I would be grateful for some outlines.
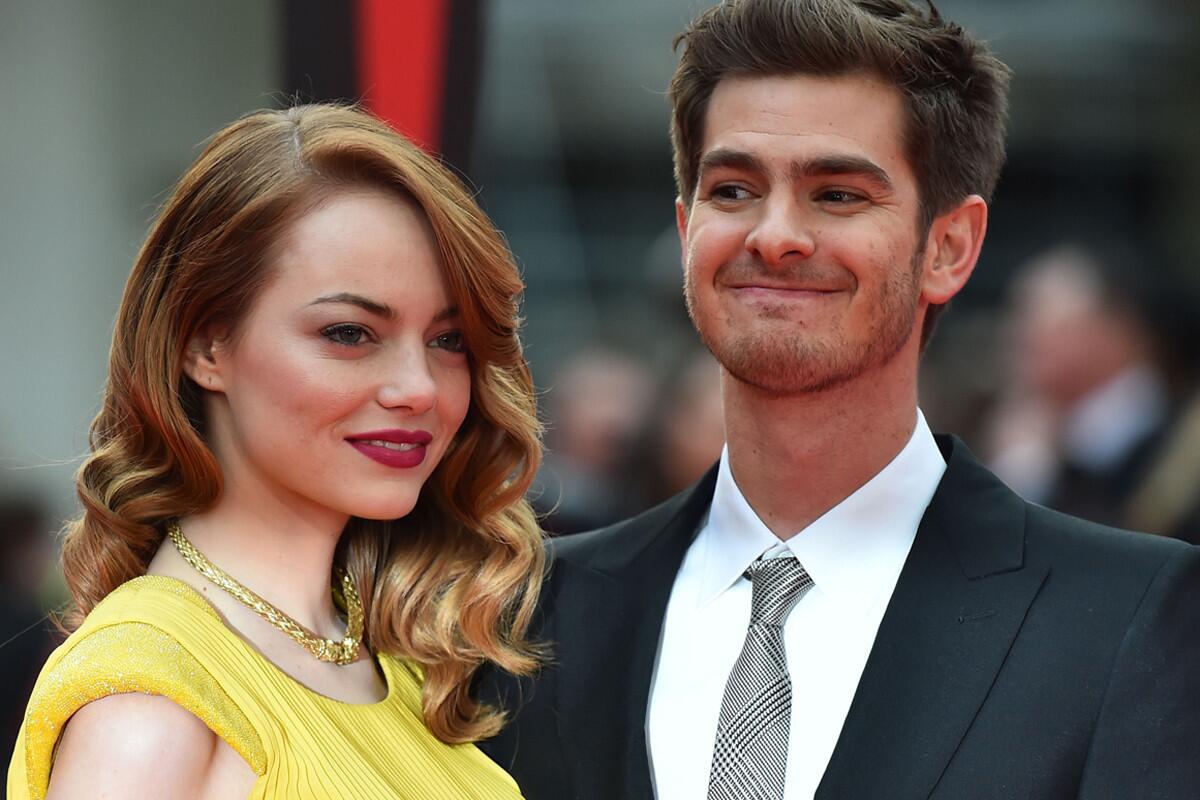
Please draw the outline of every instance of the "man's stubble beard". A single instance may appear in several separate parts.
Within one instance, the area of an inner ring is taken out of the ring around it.
[[[769,394],[782,395],[819,393],[838,387],[891,360],[913,336],[919,297],[918,281],[924,249],[913,254],[909,270],[892,272],[882,287],[870,330],[859,341],[848,341],[841,330],[819,337],[807,334],[797,325],[791,335],[780,335],[760,325],[757,331],[736,331],[726,322],[727,333],[723,339],[705,326],[697,312],[690,269],[685,280],[685,298],[689,316],[707,348],[733,378]],[[769,309],[763,309],[764,315],[770,315]]]

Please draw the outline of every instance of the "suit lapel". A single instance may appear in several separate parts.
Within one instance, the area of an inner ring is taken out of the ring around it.
[[[585,797],[652,800],[653,794],[645,734],[648,697],[665,612],[674,577],[710,502],[716,474],[715,467],[698,485],[672,503],[622,527],[614,539],[583,563],[576,563],[567,552],[557,564],[555,611],[549,625],[557,642],[554,655],[557,663],[559,731],[573,766],[573,784],[586,792]],[[559,620],[583,621],[568,629]]]
[[[837,745],[815,797],[821,800],[889,797],[904,800],[929,797],[984,700],[1048,571],[1024,564],[1024,503],[972,458],[961,441],[938,439],[949,465],[926,513],[882,622]]]

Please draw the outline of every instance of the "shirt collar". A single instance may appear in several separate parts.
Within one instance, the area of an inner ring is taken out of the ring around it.
[[[708,519],[693,546],[704,547],[699,604],[706,604],[732,586],[759,555],[781,544],[792,551],[821,591],[855,604],[870,605],[883,590],[890,593],[907,556],[920,521],[947,466],[919,409],[913,433],[902,451],[876,475],[802,531],[782,543],[759,518],[740,491],[730,469],[727,448],[723,450]]]

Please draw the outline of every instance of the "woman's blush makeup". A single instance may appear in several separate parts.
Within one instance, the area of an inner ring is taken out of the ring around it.
[[[420,465],[425,458],[428,444],[432,441],[432,435],[424,431],[410,431],[399,429],[388,429],[357,434],[346,438],[347,442],[361,453],[377,462],[393,468],[411,468]]]

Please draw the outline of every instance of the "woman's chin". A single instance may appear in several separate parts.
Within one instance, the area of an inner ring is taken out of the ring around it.
[[[351,515],[361,519],[375,521],[388,521],[402,518],[410,514],[416,504],[415,498],[411,501],[401,503],[392,498],[387,502],[382,502],[374,504],[363,504],[349,510]]]

